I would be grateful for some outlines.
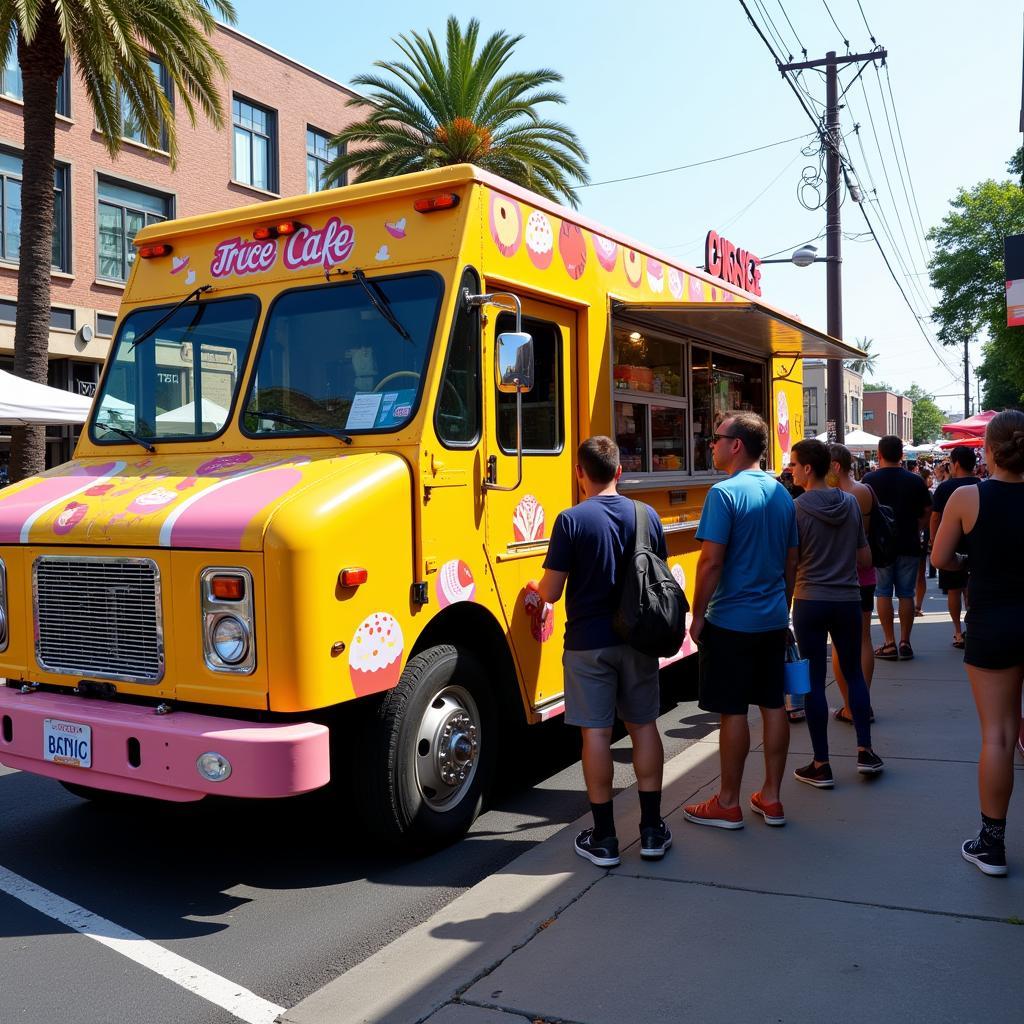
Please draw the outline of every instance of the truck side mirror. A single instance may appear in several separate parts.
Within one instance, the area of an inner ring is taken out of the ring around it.
[[[498,334],[496,349],[496,379],[499,392],[513,394],[531,391],[534,384],[534,353],[532,336],[525,332],[517,331]]]

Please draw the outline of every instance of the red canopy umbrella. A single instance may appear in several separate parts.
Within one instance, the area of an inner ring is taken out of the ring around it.
[[[981,448],[984,446],[984,437],[963,437],[965,438],[956,439],[940,443],[939,447],[944,450],[950,450],[956,447]]]
[[[987,410],[957,422],[943,425],[941,429],[945,433],[974,437],[982,437],[989,422],[997,415],[996,411]]]

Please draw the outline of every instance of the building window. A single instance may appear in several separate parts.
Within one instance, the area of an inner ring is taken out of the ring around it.
[[[16,154],[0,151],[0,258],[13,263],[19,260],[22,210],[22,157]],[[54,180],[54,219],[52,257],[52,265],[59,270],[67,270],[66,255],[69,249],[68,240],[67,205],[65,199],[67,180],[67,167],[56,165]]]
[[[817,388],[811,387],[803,387],[804,416],[805,424],[809,426],[816,426],[818,421],[818,403]]]
[[[17,302],[13,300],[0,300],[0,322],[11,323],[15,323],[16,319],[17,306]]]
[[[850,397],[851,411],[851,422],[855,425],[859,423],[861,414],[860,405],[860,400],[857,396],[851,395]]]
[[[122,127],[122,137],[143,145],[148,145],[145,139],[143,129],[127,97],[122,93],[120,98]],[[149,63],[169,103],[172,99],[170,76],[161,62],[154,58],[150,58]],[[167,126],[162,121],[161,126],[159,147],[164,151],[168,146]]]
[[[23,101],[23,82],[17,55],[16,31],[14,31],[6,65],[0,68],[0,94],[14,100]],[[65,58],[65,70],[58,81],[56,96],[56,113],[66,117],[70,116],[69,59]]]
[[[327,164],[338,156],[339,152],[338,148],[332,145],[330,136],[311,127],[307,127],[306,136],[306,152],[307,192],[312,193],[322,190],[327,187],[324,181],[324,174]],[[337,184],[347,184],[345,177]]]
[[[863,415],[863,420],[865,423],[874,421],[874,411],[865,408]]]
[[[113,337],[116,321],[116,315],[96,313],[96,334],[103,337]]]
[[[233,104],[234,178],[237,182],[269,191],[277,191],[276,144],[276,113],[234,96]]]
[[[51,307],[50,314],[50,327],[63,330],[75,330],[75,311],[72,309],[67,309],[55,307]]]
[[[98,186],[98,273],[101,278],[117,281],[126,281],[135,258],[133,239],[143,227],[166,220],[172,215],[172,199],[168,196],[117,183],[101,177]]]

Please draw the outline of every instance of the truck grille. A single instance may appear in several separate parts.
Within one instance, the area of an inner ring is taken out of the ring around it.
[[[164,655],[159,567],[152,559],[61,556],[41,556],[33,564],[33,590],[36,630],[36,655],[39,666],[56,673],[154,684],[164,676]]]

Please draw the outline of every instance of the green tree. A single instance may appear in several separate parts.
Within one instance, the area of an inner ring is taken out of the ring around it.
[[[874,392],[887,391],[895,393],[898,393],[892,385],[884,381],[870,383],[866,382],[862,385],[865,392]]]
[[[227,69],[211,38],[216,26],[214,13],[227,21],[234,21],[234,6],[226,0],[0,0],[0,54],[7,63],[14,47],[23,80],[24,142],[21,231],[14,370],[17,375],[43,384],[47,381],[54,195],[53,191],[57,85],[69,56],[72,68],[85,84],[92,115],[111,155],[119,153],[125,122],[131,122],[149,146],[159,147],[163,134],[173,162],[178,150],[174,113],[149,62],[153,56],[162,64],[174,86],[176,99],[194,126],[200,111],[219,127],[223,122],[218,81]],[[45,427],[25,426],[12,428],[11,479],[15,481],[44,469]]]
[[[867,354],[864,358],[844,360],[845,364],[851,370],[864,376],[872,376],[876,367],[879,353],[874,348],[874,338],[854,338],[854,344]]]
[[[917,445],[927,442],[933,442],[939,439],[941,435],[941,427],[945,420],[945,416],[935,402],[933,396],[918,385],[914,383],[902,394],[913,402],[913,443]]]
[[[566,99],[548,86],[563,80],[561,74],[551,69],[502,73],[522,35],[495,32],[478,49],[480,26],[476,18],[469,21],[464,32],[456,17],[448,18],[444,51],[431,30],[425,37],[415,32],[393,40],[407,60],[377,61],[374,65],[392,77],[364,73],[352,81],[368,90],[374,104],[362,120],[342,130],[333,140],[341,153],[324,170],[327,182],[338,182],[348,170],[355,170],[357,182],[463,163],[474,164],[552,199],[577,205],[578,197],[573,185],[587,183],[586,154],[576,135],[565,125],[541,116],[537,109],[544,103],[563,104]],[[354,97],[348,105],[366,108],[363,101]]]
[[[932,316],[939,325],[938,337],[944,345],[962,346],[964,340],[982,336],[987,338],[977,372],[984,384],[983,406],[998,408],[1024,400],[1024,331],[1006,326],[1004,244],[1005,236],[1024,233],[1024,190],[1016,182],[988,180],[958,192],[945,219],[928,233],[935,250],[929,267],[931,283],[941,296]],[[1024,167],[1024,156],[1019,150],[1007,168],[1018,175]]]

